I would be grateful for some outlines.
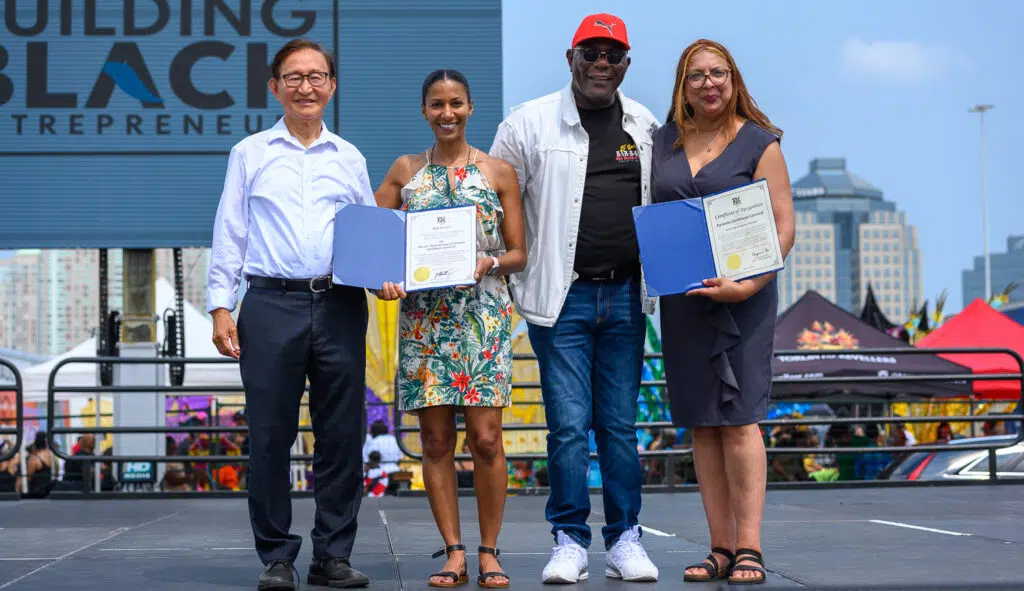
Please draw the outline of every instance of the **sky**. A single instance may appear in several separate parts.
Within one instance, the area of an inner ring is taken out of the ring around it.
[[[983,250],[979,117],[967,110],[978,102],[996,105],[985,117],[990,227],[988,241],[993,253],[1004,251],[1008,234],[1024,234],[1024,201],[1015,186],[1017,168],[1024,159],[1023,75],[1018,62],[1024,48],[1020,25],[1024,20],[1024,3],[1019,0],[960,1],[940,0],[863,0],[845,3],[797,0],[773,3],[733,0],[726,4],[672,0],[613,1],[607,0],[504,0],[503,5],[503,49],[504,109],[563,87],[570,77],[564,54],[582,17],[592,12],[612,12],[625,20],[630,38],[632,63],[622,87],[625,93],[644,104],[659,118],[666,116],[678,55],[692,41],[703,36],[723,42],[731,50],[759,107],[784,131],[782,146],[793,182],[806,175],[811,158],[844,157],[850,171],[883,190],[885,198],[898,204],[918,230],[923,266],[924,295],[932,304],[943,289],[948,289],[947,312],[961,308],[961,274]]]
[[[1007,235],[1024,233],[1024,195],[1014,186],[1024,155],[1024,77],[1018,61],[1024,54],[1024,2],[1013,0],[968,2],[907,0],[838,2],[799,0],[773,3],[731,0],[728,4],[671,0],[613,1],[587,0],[504,0],[503,5],[503,43],[504,109],[560,88],[570,80],[564,54],[581,19],[589,13],[609,12],[623,18],[629,34],[632,62],[621,89],[663,120],[668,109],[676,65],[683,49],[698,37],[717,40],[730,49],[758,106],[784,133],[782,145],[792,182],[806,175],[813,157],[844,157],[849,170],[882,190],[917,227],[923,262],[923,290],[932,307],[941,290],[948,289],[947,313],[961,309],[961,274],[983,250],[979,116],[967,110],[978,103],[995,105],[985,116],[989,206],[989,242],[992,252],[1005,252]]]

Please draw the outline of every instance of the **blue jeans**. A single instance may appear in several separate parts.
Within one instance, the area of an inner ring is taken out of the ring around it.
[[[631,279],[600,281],[577,281],[572,284],[558,320],[552,328],[528,324],[531,344],[538,360],[547,421],[548,475],[550,491],[545,513],[554,533],[561,530],[587,549],[591,544],[591,531],[586,522],[591,508],[587,477],[589,464],[589,431],[594,430],[603,484],[603,499],[606,524],[602,531],[606,549],[611,547],[623,532],[637,525],[641,502],[642,477],[635,426],[644,350],[646,324],[642,308],[639,282]]]

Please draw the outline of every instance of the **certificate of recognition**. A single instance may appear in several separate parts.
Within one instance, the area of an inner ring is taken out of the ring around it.
[[[718,277],[739,280],[776,271],[782,267],[782,255],[768,189],[767,181],[763,180],[721,193],[702,198],[710,243]]]
[[[702,287],[705,279],[720,277],[738,281],[781,270],[784,266],[767,181],[763,179],[708,196],[635,207],[633,211],[642,265],[650,296],[684,293]]]
[[[477,261],[476,207],[472,205],[459,207],[424,210],[410,212],[355,204],[343,204],[336,213],[334,232],[334,283],[379,290],[385,281],[396,283],[408,292],[473,284]]]
[[[477,261],[476,250],[476,206],[467,206],[454,208],[406,212],[406,239],[405,290],[410,291],[475,283],[474,275]]]

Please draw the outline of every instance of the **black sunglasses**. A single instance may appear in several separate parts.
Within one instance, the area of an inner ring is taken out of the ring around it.
[[[601,56],[605,57],[610,65],[615,65],[619,64],[624,60],[629,51],[622,49],[610,49],[605,51],[592,47],[585,47],[583,48],[576,48],[575,51],[579,52],[584,60],[589,63],[597,62]]]

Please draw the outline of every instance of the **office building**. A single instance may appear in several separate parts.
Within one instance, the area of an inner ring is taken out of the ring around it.
[[[844,158],[819,158],[811,161],[809,173],[792,184],[794,205],[796,212],[796,241],[787,261],[787,267],[780,275],[780,312],[789,307],[808,290],[814,290],[852,313],[859,313],[869,283],[873,286],[879,305],[893,322],[903,322],[922,302],[921,261],[916,228],[907,221],[905,213],[898,210],[895,203],[885,200],[882,191],[849,171]]]
[[[16,256],[0,261],[0,346],[38,355],[59,355],[90,337],[99,325],[98,251],[94,249],[50,250],[25,249],[17,251]],[[110,309],[119,309],[121,305],[121,251],[111,249],[108,253],[108,304]]]
[[[1024,235],[1012,235],[1007,238],[1005,252],[990,253],[990,267],[992,296],[1001,294],[1010,284],[1016,283],[1018,287],[1009,294],[1009,303],[1024,302]],[[970,304],[974,299],[986,297],[984,293],[985,283],[985,265],[984,256],[974,256],[973,267],[962,272],[962,288],[963,306]]]
[[[0,347],[42,355],[59,355],[92,335],[99,322],[98,251],[94,249],[62,250],[19,250],[14,257],[0,261]],[[182,257],[183,294],[186,301],[201,311],[205,311],[206,279],[209,266],[209,248],[184,248]],[[108,253],[108,310],[121,310],[122,254],[121,249],[110,249]],[[174,284],[173,250],[169,249],[156,249],[156,275]],[[166,310],[156,310],[156,314],[162,317]]]

